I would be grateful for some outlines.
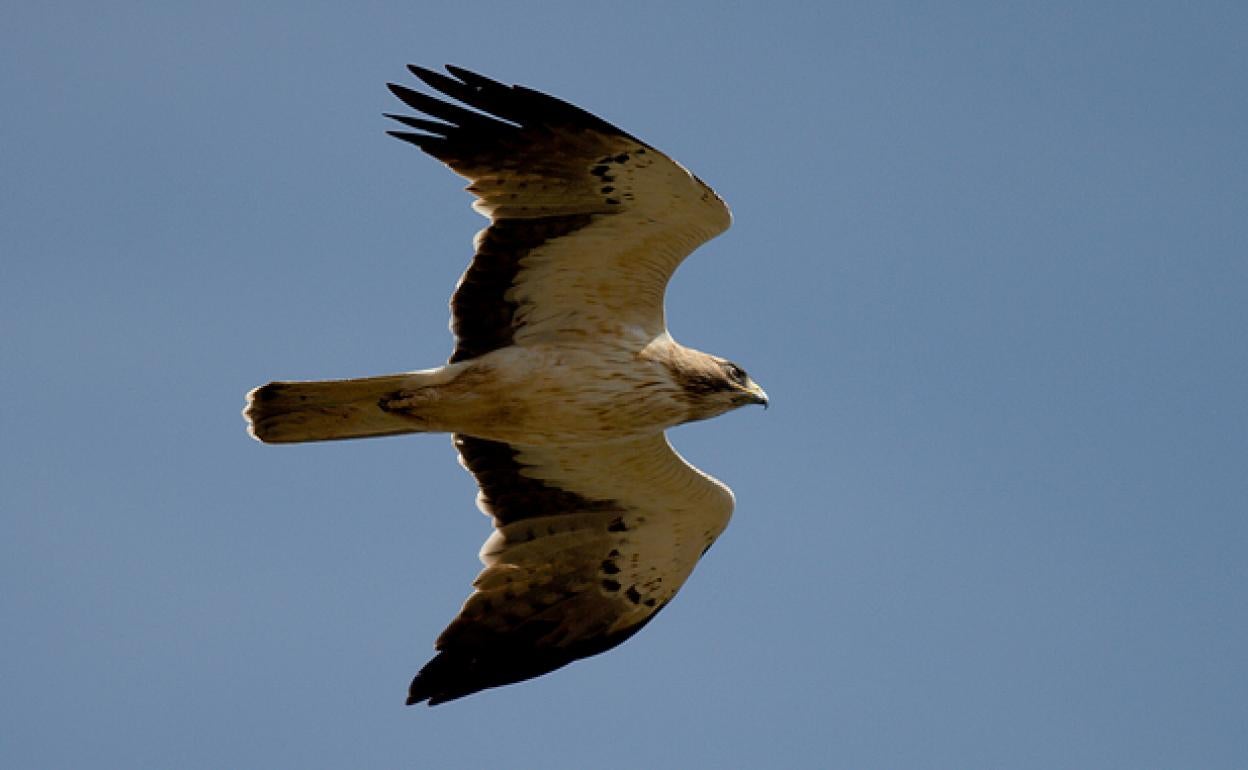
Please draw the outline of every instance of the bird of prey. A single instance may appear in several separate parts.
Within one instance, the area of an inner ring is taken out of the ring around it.
[[[664,294],[669,278],[686,255],[730,226],[730,210],[707,185],[657,149],[584,110],[538,91],[501,83],[452,65],[445,74],[411,65],[410,71],[442,99],[391,83],[392,94],[423,116],[388,115],[407,129],[390,131],[469,179],[477,210],[491,221],[475,238],[475,254],[450,299],[455,346],[448,363],[438,368],[362,379],[270,383],[249,392],[244,413],[253,437],[270,444],[433,432],[451,433],[460,459],[479,485],[478,506],[496,527],[479,552],[484,567],[461,611],[435,641],[436,654],[411,682],[407,703],[439,703],[538,676],[615,647],[641,629],[669,602],[728,522],[735,501],[728,487],[687,463],[666,441],[666,428],[716,416],[746,404],[767,404],[767,396],[736,363],[677,344],[665,329]]]

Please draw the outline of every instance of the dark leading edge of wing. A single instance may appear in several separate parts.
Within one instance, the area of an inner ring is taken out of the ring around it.
[[[556,515],[588,512],[601,513],[623,513],[625,509],[616,501],[590,499],[574,492],[551,486],[539,479],[524,475],[524,466],[516,458],[517,452],[509,444],[460,434],[455,434],[454,442],[465,466],[474,477],[481,490],[481,503],[500,526],[526,519]]]
[[[581,143],[568,139],[589,136],[612,137],[644,147],[644,143],[594,115],[554,97],[522,86],[508,86],[458,67],[446,67],[453,77],[412,65],[408,68],[428,86],[473,110],[391,83],[388,88],[405,104],[431,118],[386,114],[391,118],[417,131],[391,131],[387,133],[414,145],[474,181],[488,174],[494,187],[504,183],[509,173],[536,174],[567,189],[596,189],[609,182],[599,157],[567,154]],[[452,326],[457,341],[450,362],[468,360],[513,343],[517,306],[506,294],[515,283],[523,257],[547,242],[571,234],[591,224],[596,215],[582,211],[554,212],[522,217],[494,216],[478,245],[477,252],[451,300]],[[540,185],[523,182],[510,191],[509,201],[523,205],[526,194]],[[548,194],[542,204],[549,208]]]

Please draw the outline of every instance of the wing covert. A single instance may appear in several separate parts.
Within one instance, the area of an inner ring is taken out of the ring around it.
[[[468,189],[479,198],[473,206],[492,221],[475,239],[476,254],[452,298],[452,326],[457,342],[451,361],[465,360],[511,344],[527,344],[588,334],[651,338],[665,331],[663,296],[668,279],[682,260],[702,243],[728,228],[731,220],[727,207],[711,189],[661,152],[605,121],[560,99],[520,86],[508,86],[454,66],[446,68],[453,77],[412,65],[413,75],[459,105],[392,83],[389,89],[408,106],[429,117],[387,115],[414,130],[389,133],[417,146],[471,181]]]

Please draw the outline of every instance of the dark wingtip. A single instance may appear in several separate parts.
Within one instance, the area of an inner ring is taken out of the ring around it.
[[[412,132],[395,130],[387,130],[385,133],[390,136],[413,145],[426,152],[430,152],[435,144],[440,140],[440,137],[433,136],[426,134],[420,134]]]
[[[527,126],[561,126],[616,135],[644,144],[619,128],[576,106],[537,90],[521,86],[510,86],[456,65],[445,64],[447,74],[410,63],[406,68],[425,85],[449,99],[445,101],[394,83],[387,84],[390,91],[412,109],[451,124],[454,128],[444,135],[450,137],[456,128],[465,129],[465,134],[475,145],[486,140],[505,139],[507,134]]]
[[[440,77],[442,75],[434,70],[429,69],[415,64],[408,64],[407,67],[408,71],[422,80],[425,80],[426,76]]]
[[[419,79],[427,85],[436,90],[449,95],[457,87],[462,88],[464,84],[442,73],[436,71],[409,65],[409,70]]]
[[[492,87],[504,89],[510,88],[502,83],[470,70],[455,65],[447,64],[445,67],[447,71],[464,83],[470,86],[478,88],[487,87]]]
[[[441,651],[428,662],[412,680],[406,702],[408,706],[424,702],[430,707],[477,692],[493,685],[474,677],[469,662],[470,658],[445,651]]]
[[[484,690],[512,684],[547,674],[577,660],[600,654],[625,642],[653,620],[666,605],[666,600],[639,622],[621,631],[579,640],[565,646],[553,647],[539,647],[537,640],[550,628],[541,624],[522,629],[521,633],[500,636],[480,646],[442,648],[412,679],[406,704],[411,705],[425,701],[433,706],[462,698]]]
[[[419,95],[419,93],[404,85],[391,82],[387,82],[387,89],[395,96],[406,103],[413,94]]]
[[[392,113],[383,113],[383,117],[399,122],[406,126],[441,136],[445,136],[454,131],[455,127],[449,124],[430,120]]]

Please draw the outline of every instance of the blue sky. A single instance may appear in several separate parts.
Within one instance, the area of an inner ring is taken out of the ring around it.
[[[0,47],[0,356],[0,616],[0,753],[12,768],[453,767],[1225,768],[1248,766],[1248,406],[1248,101],[1248,13],[1240,3],[552,3],[372,4],[26,4],[7,12]],[[739,360],[771,394],[772,406],[673,431],[679,451],[735,488],[735,521],[663,616],[620,649],[534,681],[433,709],[402,706],[407,683],[468,591],[488,525],[445,437],[418,436],[316,446],[265,447],[247,438],[239,413],[246,390],[271,379],[361,376],[437,365],[450,352],[446,302],[480,224],[458,177],[382,132],[406,63],[459,64],[574,101],[675,156],[732,204],[737,224],[681,267],[668,294],[669,324],[680,341]]]

